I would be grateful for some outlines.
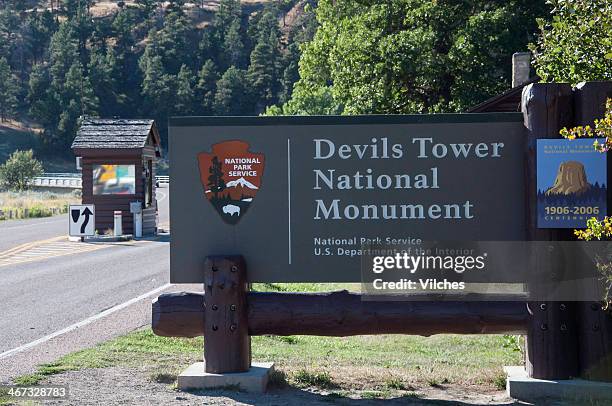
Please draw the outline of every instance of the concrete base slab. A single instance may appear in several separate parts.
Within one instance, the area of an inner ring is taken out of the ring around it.
[[[103,243],[122,242],[129,241],[133,240],[133,236],[129,234],[124,235],[116,236],[109,235],[111,236],[102,235],[92,236],[85,237],[85,242],[92,243]]]
[[[523,366],[507,366],[503,368],[507,375],[507,381],[506,390],[509,397],[522,401],[533,402],[543,398],[576,401],[587,401],[591,402],[596,401],[612,402],[612,383],[585,380],[581,379],[559,380],[548,380],[529,378]]]
[[[229,387],[237,387],[241,390],[256,393],[264,393],[268,383],[270,372],[273,371],[274,364],[270,362],[254,362],[248,372],[238,373],[215,374],[205,372],[205,362],[198,362],[190,366],[178,376],[178,380],[177,385],[179,390],[198,389],[207,389]]]

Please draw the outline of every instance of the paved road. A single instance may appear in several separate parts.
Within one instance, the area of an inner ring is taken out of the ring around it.
[[[65,256],[21,264],[0,267],[0,294],[3,306],[3,313],[0,319],[0,353],[7,351],[63,328],[151,290],[167,283],[169,278],[169,243],[161,241],[147,241],[129,245],[113,245],[91,252]]]
[[[154,239],[125,243],[110,244],[94,250],[64,253],[52,257],[44,255],[28,262],[0,265],[0,301],[3,305],[0,325],[0,382],[5,382],[16,374],[32,371],[38,363],[51,361],[50,355],[56,356],[88,346],[110,337],[119,335],[150,322],[150,301],[155,296],[145,298],[106,318],[103,329],[98,322],[70,333],[31,348],[35,355],[22,353],[6,356],[6,352],[16,349],[59,331],[168,284],[169,276],[169,234]],[[67,219],[63,216],[57,218],[11,222],[0,226],[1,252],[23,243],[54,237],[65,233]],[[160,225],[169,224],[167,189],[160,192]],[[38,248],[43,254],[47,250],[44,245]],[[53,344],[53,350],[44,347]]]
[[[58,236],[67,233],[68,223],[67,213],[63,215],[46,218],[22,220],[16,220],[0,221],[0,253],[16,246],[27,243],[39,240],[43,240]]]

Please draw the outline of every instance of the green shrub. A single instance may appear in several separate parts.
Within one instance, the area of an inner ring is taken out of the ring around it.
[[[28,217],[33,218],[35,218],[48,217],[52,215],[52,211],[50,208],[46,208],[41,206],[35,206],[31,208],[30,207]]]
[[[4,164],[0,165],[0,183],[9,189],[20,191],[27,190],[29,187],[31,182],[34,178],[43,174],[43,166],[41,162],[34,158],[32,150],[22,151],[17,150],[10,156]]]

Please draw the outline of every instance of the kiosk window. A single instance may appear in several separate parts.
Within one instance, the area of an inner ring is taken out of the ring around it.
[[[121,195],[131,195],[135,194],[135,165],[93,165],[93,195],[112,195],[116,194]]]

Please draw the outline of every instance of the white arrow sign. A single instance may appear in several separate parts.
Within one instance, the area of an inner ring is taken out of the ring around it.
[[[95,233],[95,205],[70,205],[69,214],[69,235],[78,237],[87,236],[93,236]]]

